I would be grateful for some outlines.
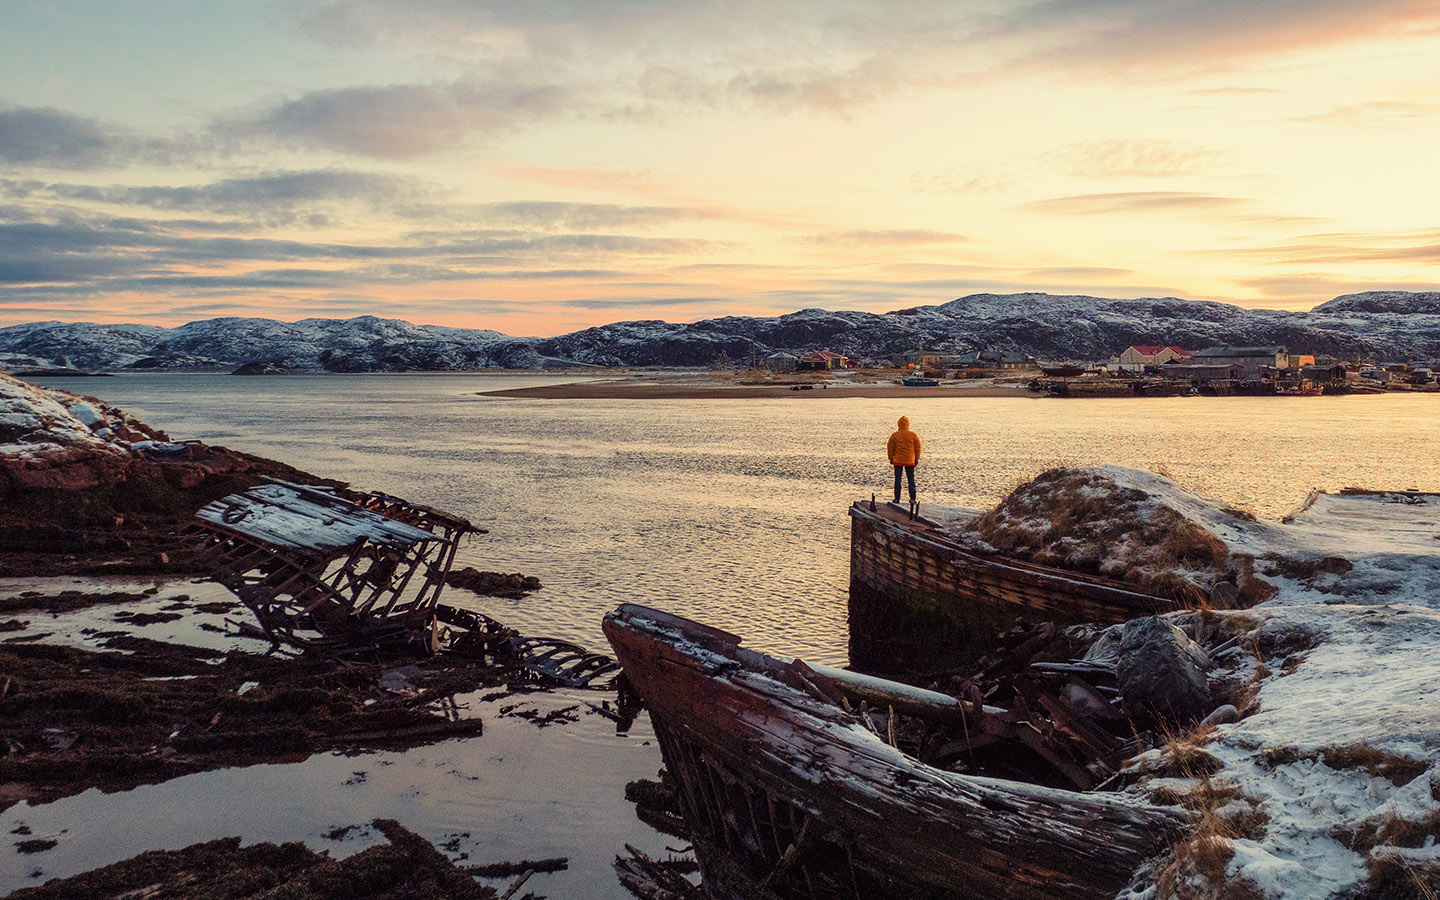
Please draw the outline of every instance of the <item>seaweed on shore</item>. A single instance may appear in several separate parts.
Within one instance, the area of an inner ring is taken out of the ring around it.
[[[98,652],[36,643],[0,644],[0,810],[22,799],[42,803],[93,788],[120,790],[213,768],[303,758],[312,753],[338,748],[407,746],[480,732],[480,719],[451,719],[430,706],[444,697],[485,686],[506,685],[514,675],[513,669],[435,661],[407,675],[407,691],[393,692],[380,686],[388,664],[379,661],[342,664],[318,657],[260,657],[239,653],[225,654],[131,637],[113,640],[112,646],[132,652]]]
[[[392,820],[378,819],[372,824],[390,841],[337,861],[295,842],[242,846],[240,837],[222,838],[174,851],[153,851],[88,872],[11,893],[10,900],[73,900],[108,897],[143,897],[147,900],[327,900],[494,900],[497,891],[481,884],[435,849],[429,842]]]

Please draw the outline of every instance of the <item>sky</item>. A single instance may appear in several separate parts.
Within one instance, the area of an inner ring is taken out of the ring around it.
[[[173,325],[222,315],[299,319],[365,315],[548,336],[614,321],[778,314],[808,307],[886,312],[987,291],[1220,300],[1248,307],[1303,310],[1349,291],[1440,289],[1440,3],[1427,0],[459,0],[8,0],[0,36],[0,326],[47,320]]]

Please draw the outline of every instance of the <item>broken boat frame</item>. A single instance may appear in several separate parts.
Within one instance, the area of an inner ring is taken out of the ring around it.
[[[307,486],[274,479],[249,490],[216,500],[196,513],[201,533],[200,552],[220,581],[254,612],[267,634],[297,646],[315,648],[409,641],[429,627],[430,650],[436,650],[433,625],[439,597],[462,535],[481,531],[466,519],[377,492],[362,493]]]
[[[1082,792],[961,774],[926,765],[884,740],[849,703],[882,702],[894,710],[905,705],[978,729],[995,712],[946,695],[743,649],[737,636],[643,606],[625,605],[605,617],[603,627],[632,687],[646,704],[691,835],[707,889],[718,900],[900,900],[973,900],[1017,896],[1047,900],[1114,897],[1143,861],[1166,848],[1189,824],[1188,814],[1124,795]]]
[[[572,687],[606,687],[619,670],[614,660],[569,642],[545,638],[524,638],[482,613],[438,603],[463,535],[484,532],[465,518],[378,492],[343,491],[270,479],[268,483],[217,500],[198,511],[195,532],[201,558],[207,562],[216,581],[231,590],[255,614],[267,639],[309,650],[357,652],[384,646],[410,646],[431,653],[448,652],[472,657],[503,656],[552,681]]]

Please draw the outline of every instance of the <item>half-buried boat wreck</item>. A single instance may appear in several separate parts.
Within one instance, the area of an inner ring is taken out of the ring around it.
[[[958,773],[925,762],[901,748],[923,731],[921,754],[937,761],[948,752],[934,737],[942,732],[977,748],[989,737],[1035,727],[998,709],[864,675],[749,651],[731,634],[652,609],[627,604],[606,617],[603,627],[631,684],[647,706],[697,854],[708,895],[715,898],[777,898],[853,900],[991,898],[1110,898],[1124,886],[1140,863],[1171,843],[1190,818],[1181,810],[1159,808],[1130,795],[1072,790]]]
[[[1145,474],[1112,466],[1093,469],[1055,469],[1020,487],[990,512],[927,505],[924,515],[912,515],[900,505],[858,501],[850,506],[851,529],[850,652],[852,663],[865,670],[901,673],[931,670],[979,656],[994,634],[1021,619],[1065,624],[1122,622],[1142,616],[1206,607],[1214,609],[1243,608],[1266,598],[1272,591],[1254,577],[1252,559],[1228,551],[1223,542],[1172,504],[1150,492],[1155,485]],[[1229,517],[1243,527],[1244,514]]]

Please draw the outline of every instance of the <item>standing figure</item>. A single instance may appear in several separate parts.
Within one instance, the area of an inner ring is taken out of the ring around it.
[[[902,416],[898,421],[898,429],[890,436],[887,446],[887,454],[890,462],[894,468],[894,502],[899,503],[901,495],[901,483],[902,471],[908,479],[909,496],[912,507],[917,503],[916,497],[915,466],[920,458],[922,446],[919,436],[914,432],[909,430],[909,419]]]

